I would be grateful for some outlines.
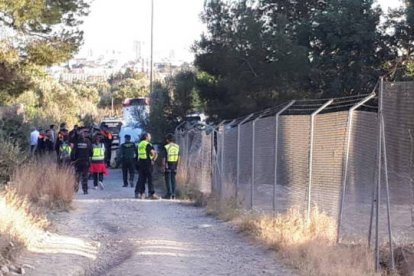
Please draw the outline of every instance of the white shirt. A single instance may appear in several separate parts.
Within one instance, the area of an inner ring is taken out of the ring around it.
[[[30,137],[30,145],[37,145],[38,143],[39,131],[35,130],[31,132]]]

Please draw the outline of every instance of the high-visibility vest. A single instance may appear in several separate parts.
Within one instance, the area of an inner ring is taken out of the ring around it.
[[[144,140],[138,144],[138,158],[142,160],[147,160],[148,158],[147,154],[147,150],[146,150],[148,145],[149,145],[153,146],[148,141]],[[152,155],[151,158],[152,160]]]
[[[60,146],[60,158],[62,159],[66,159],[70,158],[71,153],[72,151],[72,147],[71,149],[70,145],[65,142]]]
[[[167,162],[178,162],[179,156],[179,145],[178,145],[174,143],[170,143],[170,144],[165,145],[165,147],[167,154]]]
[[[92,157],[92,161],[103,161],[105,157],[105,148],[103,144],[97,144],[99,145],[94,144],[93,147]]]

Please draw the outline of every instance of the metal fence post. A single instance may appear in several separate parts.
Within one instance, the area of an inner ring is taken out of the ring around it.
[[[237,204],[238,202],[238,192],[240,185],[240,147],[241,147],[240,143],[240,139],[241,125],[245,123],[247,120],[253,116],[253,114],[250,114],[237,125],[237,156],[236,175],[236,189],[235,198]]]
[[[386,190],[387,210],[388,234],[389,234],[390,257],[391,265],[392,270],[395,270],[395,263],[393,247],[392,230],[391,216],[390,209],[390,196],[388,169],[388,164],[386,146],[385,127],[383,115],[382,113],[381,117],[382,129],[383,133],[382,136],[383,158],[384,165],[385,181]]]
[[[275,120],[275,136],[274,157],[274,173],[273,194],[273,210],[275,213],[276,209],[276,189],[277,185],[278,165],[278,146],[279,138],[278,140],[279,134],[279,119],[280,115],[293,105],[296,101],[294,100],[290,102],[278,112],[276,113]]]
[[[384,167],[384,172],[386,192],[387,216],[389,245],[390,255],[391,269],[395,271],[395,262],[393,248],[392,229],[391,225],[390,200],[389,187],[388,164],[386,146],[385,127],[383,111],[384,84],[384,80],[385,79],[381,78],[380,94],[380,98],[379,105],[381,109],[379,118],[381,126],[382,135],[382,140],[380,143],[382,148]]]
[[[259,118],[260,120],[260,115],[254,119],[252,123],[252,160],[251,164],[252,166],[251,185],[251,192],[250,197],[251,205],[251,209],[253,209],[254,205],[254,194],[255,176],[255,128],[256,122]]]
[[[312,172],[313,164],[313,157],[314,137],[314,130],[315,116],[333,102],[333,99],[331,99],[321,106],[321,107],[311,114],[311,120],[310,139],[309,160],[309,164],[308,169],[309,167],[309,171],[308,178],[309,176],[308,183],[308,198],[307,215],[307,219],[308,223],[310,221],[311,203],[311,198],[312,180],[312,176],[313,170]]]
[[[345,150],[345,156],[343,173],[342,192],[339,213],[337,228],[337,244],[340,240],[340,235],[342,219],[344,203],[345,199],[346,187],[348,174],[349,160],[349,156],[351,140],[352,135],[353,119],[353,112],[358,108],[376,96],[375,92],[374,92],[350,108],[348,116],[347,129],[347,142]],[[375,91],[375,87],[374,90]]]
[[[199,189],[199,191],[204,190],[204,181],[205,168],[204,155],[204,135],[202,131],[200,131],[201,139],[200,153],[201,161],[201,189]]]
[[[223,185],[224,167],[224,131],[224,125],[222,125],[221,142],[221,146],[220,157],[221,161],[220,166],[220,200],[223,196]],[[220,201],[221,203],[221,200]]]
[[[378,171],[377,184],[376,191],[377,189],[376,197],[377,195],[376,202],[376,221],[375,236],[376,234],[375,241],[375,270],[379,272],[380,264],[380,259],[379,236],[379,221],[381,192],[382,162],[382,126],[381,122],[382,110],[382,97],[383,83],[383,79],[381,78],[380,88],[378,100],[378,132],[379,130],[378,137],[379,135],[378,144]]]

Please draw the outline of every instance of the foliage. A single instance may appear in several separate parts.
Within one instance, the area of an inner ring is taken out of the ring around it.
[[[308,62],[306,48],[296,44],[284,28],[287,23],[287,16],[277,16],[273,25],[268,25],[269,18],[263,14],[263,9],[252,6],[246,1],[208,1],[202,18],[207,27],[207,31],[194,46],[195,56],[195,64],[201,72],[205,72],[201,76],[200,96],[206,101],[207,111],[211,117],[234,117],[273,105],[277,101],[296,96],[298,89],[298,84],[302,83],[307,75],[308,69]]]
[[[26,158],[26,154],[24,154],[19,146],[10,139],[0,138],[0,186],[1,186],[8,182],[11,176],[16,168],[23,163]]]
[[[154,90],[150,97],[151,107],[150,111],[148,131],[152,133],[155,141],[162,143],[166,134],[174,131],[175,126],[188,115],[195,112],[201,112],[203,109],[203,104],[199,96],[199,92],[197,88],[197,73],[188,69],[186,69],[176,73],[175,75],[165,79],[163,83],[157,81],[154,85]]]
[[[183,120],[189,113],[202,111],[203,107],[199,97],[198,92],[196,88],[196,73],[190,70],[186,70],[178,72],[174,77],[166,81],[170,82],[172,98],[172,112],[177,120]]]
[[[292,98],[311,97],[332,97],[366,93],[371,92],[379,77],[387,72],[387,65],[397,57],[399,49],[412,47],[410,25],[412,14],[412,1],[407,1],[408,7],[389,17],[384,24],[379,20],[383,14],[373,0],[329,1],[310,0],[296,1],[271,0],[249,1],[229,1],[211,0],[206,2],[202,18],[207,30],[194,45],[195,63],[199,71],[197,83],[201,98],[205,101],[206,111],[212,120],[231,118],[272,106]],[[388,30],[393,30],[401,36],[388,35]],[[407,15],[405,20],[401,20],[402,15]],[[411,68],[406,66],[406,73]]]
[[[3,103],[8,101],[33,86],[33,70],[37,70],[38,66],[48,66],[66,61],[78,50],[81,44],[83,33],[77,27],[83,22],[79,19],[88,13],[88,3],[84,0],[51,1],[41,0],[18,0],[14,1],[4,0],[0,0],[0,27],[9,35],[0,41],[0,91],[2,96],[0,102]]]
[[[155,82],[154,85],[153,92],[150,96],[151,107],[150,111],[149,120],[150,123],[147,130],[152,134],[154,142],[161,143],[164,141],[165,134],[172,131],[174,123],[172,116],[171,99],[169,95],[169,90],[167,86],[159,82]]]
[[[395,58],[387,63],[386,66],[388,73],[388,78],[391,80],[401,81],[414,79],[414,0],[405,0],[405,6],[391,11],[387,18],[384,28],[387,32],[386,39],[387,44],[392,51]]]
[[[26,118],[33,126],[40,127],[46,127],[50,124],[58,125],[64,121],[69,125],[73,125],[89,116],[96,118],[98,117],[97,103],[99,102],[99,91],[95,86],[82,82],[78,82],[70,85],[59,82],[50,77],[42,77],[35,80],[34,88],[26,91],[17,98],[12,101],[18,103],[25,105],[25,114]]]
[[[13,144],[21,148],[21,150],[27,150],[28,146],[28,136],[27,136],[30,131],[29,126],[25,120],[23,115],[24,109],[22,105],[17,105],[10,107],[3,107],[0,116],[0,139],[8,141],[13,142]]]
[[[126,98],[130,98],[145,97],[149,95],[149,81],[147,77],[144,73],[139,73],[134,70],[130,68],[126,68],[125,72],[120,72],[116,74],[111,76],[108,82],[110,86],[110,94],[106,93],[106,99],[101,100],[101,106],[111,106],[111,96],[114,100],[114,106],[119,109]]]
[[[319,93],[325,97],[332,97],[357,94],[370,93],[382,73],[380,68],[386,57],[382,50],[382,34],[376,29],[379,25],[381,12],[379,8],[372,8],[373,0],[356,0],[346,1],[336,0],[329,2],[323,10],[316,13],[311,25],[310,32],[309,47],[311,59],[310,89],[314,93]]]

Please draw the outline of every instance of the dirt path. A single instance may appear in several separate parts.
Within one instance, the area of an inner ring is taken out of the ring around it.
[[[133,188],[121,188],[121,176],[119,171],[111,171],[111,177],[105,180],[105,191],[91,190],[89,195],[78,194],[74,203],[74,210],[69,213],[57,214],[54,218],[57,235],[48,235],[43,244],[24,254],[19,262],[26,265],[26,275],[194,275],[292,275],[293,273],[278,263],[275,254],[256,245],[247,238],[239,234],[227,224],[205,215],[203,209],[186,206],[177,202],[162,200],[158,201],[140,200],[133,199]]]

